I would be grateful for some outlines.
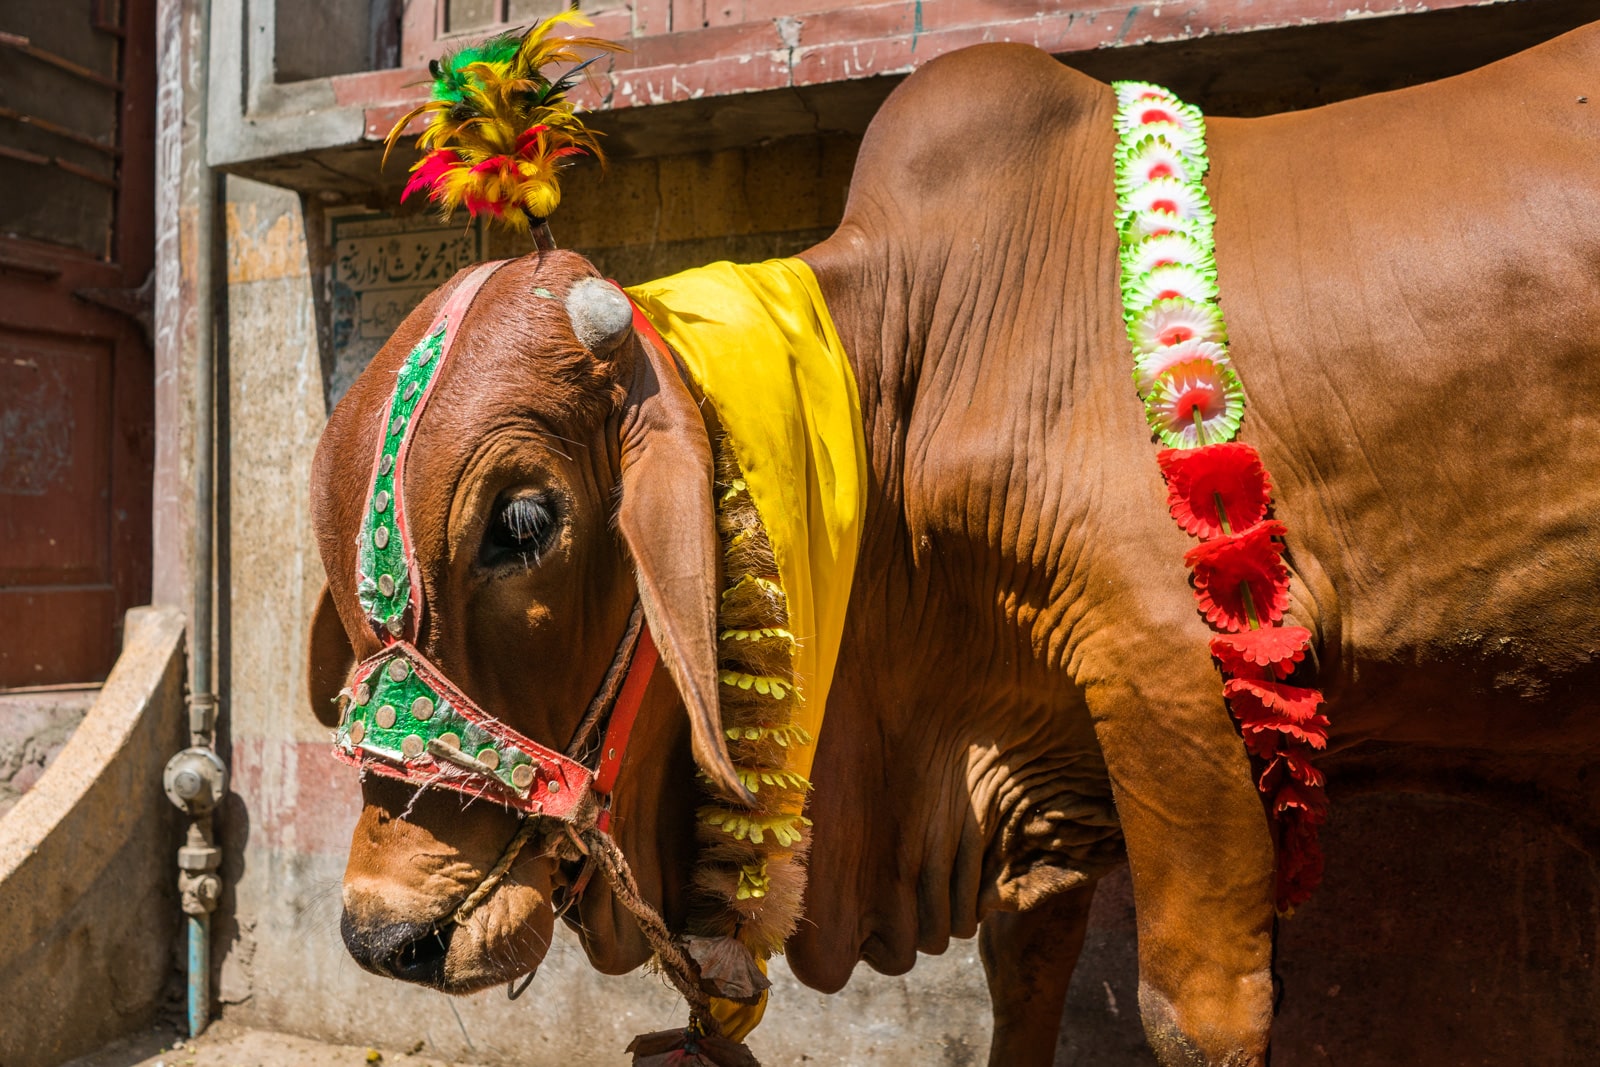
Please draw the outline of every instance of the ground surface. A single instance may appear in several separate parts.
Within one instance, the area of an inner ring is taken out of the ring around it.
[[[442,1060],[412,1054],[406,1051],[329,1044],[297,1036],[245,1028],[221,1019],[196,1040],[185,1040],[173,1029],[161,1028],[121,1041],[96,1053],[70,1062],[63,1067],[366,1067],[370,1065],[393,1067],[476,1067],[464,1061]]]

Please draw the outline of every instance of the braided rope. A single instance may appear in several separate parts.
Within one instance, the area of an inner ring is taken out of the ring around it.
[[[661,916],[644,898],[620,849],[608,834],[592,829],[583,835],[600,870],[618,900],[632,913],[655,953],[663,973],[688,1003],[691,1010],[691,1024],[700,1027],[702,1033],[720,1034],[720,1027],[711,1013],[711,997],[701,988],[699,967],[684,950],[681,943],[672,933]]]
[[[524,846],[539,828],[539,819],[526,818],[508,844],[502,855],[494,866],[451,916],[448,922],[462,925],[477,907],[488,897],[508,873]]]
[[[634,878],[626,858],[610,835],[592,826],[581,832],[580,837],[615,896],[634,917],[654,953],[663,973],[689,1004],[692,1024],[702,1033],[720,1034],[720,1027],[711,1013],[711,998],[701,987],[699,966],[684,950],[682,943],[671,931],[658,911],[645,899]],[[524,820],[496,863],[447,921],[463,924],[503,880],[527,843],[540,829],[541,819],[534,817]]]

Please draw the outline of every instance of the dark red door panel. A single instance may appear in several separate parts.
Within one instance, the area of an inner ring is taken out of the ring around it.
[[[122,613],[149,598],[151,483],[154,447],[152,358],[139,316],[153,259],[153,21],[151,0],[64,0],[50,5],[9,5],[0,21],[0,200],[0,688],[93,681],[104,678],[119,649]]]

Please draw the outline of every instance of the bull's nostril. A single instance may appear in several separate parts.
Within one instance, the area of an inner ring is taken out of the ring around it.
[[[394,958],[392,968],[395,976],[408,981],[435,984],[442,979],[445,961],[454,927],[450,925],[440,929],[434,929],[400,947]]]
[[[442,928],[416,923],[397,923],[369,926],[356,922],[347,911],[342,920],[342,930],[347,947],[354,958],[363,968],[385,976],[428,985],[439,985],[443,983],[445,962],[454,928],[453,924]]]

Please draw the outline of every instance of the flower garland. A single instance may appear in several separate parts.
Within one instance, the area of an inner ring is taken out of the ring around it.
[[[1321,878],[1323,862],[1317,835],[1327,811],[1323,774],[1312,765],[1312,753],[1326,748],[1329,722],[1319,709],[1324,696],[1315,688],[1286,684],[1310,648],[1310,630],[1281,624],[1289,599],[1289,572],[1283,560],[1285,525],[1270,517],[1270,480],[1255,448],[1234,440],[1242,423],[1246,395],[1228,356],[1226,329],[1218,303],[1212,211],[1202,180],[1208,168],[1202,113],[1159,85],[1117,81],[1115,180],[1124,317],[1134,356],[1134,380],[1153,434],[1166,447],[1157,454],[1172,516],[1199,543],[1185,554],[1201,614],[1216,633],[1209,645],[1225,676],[1224,693],[1256,770],[1256,781],[1274,821],[1277,851],[1276,906],[1283,913],[1306,901]]]

